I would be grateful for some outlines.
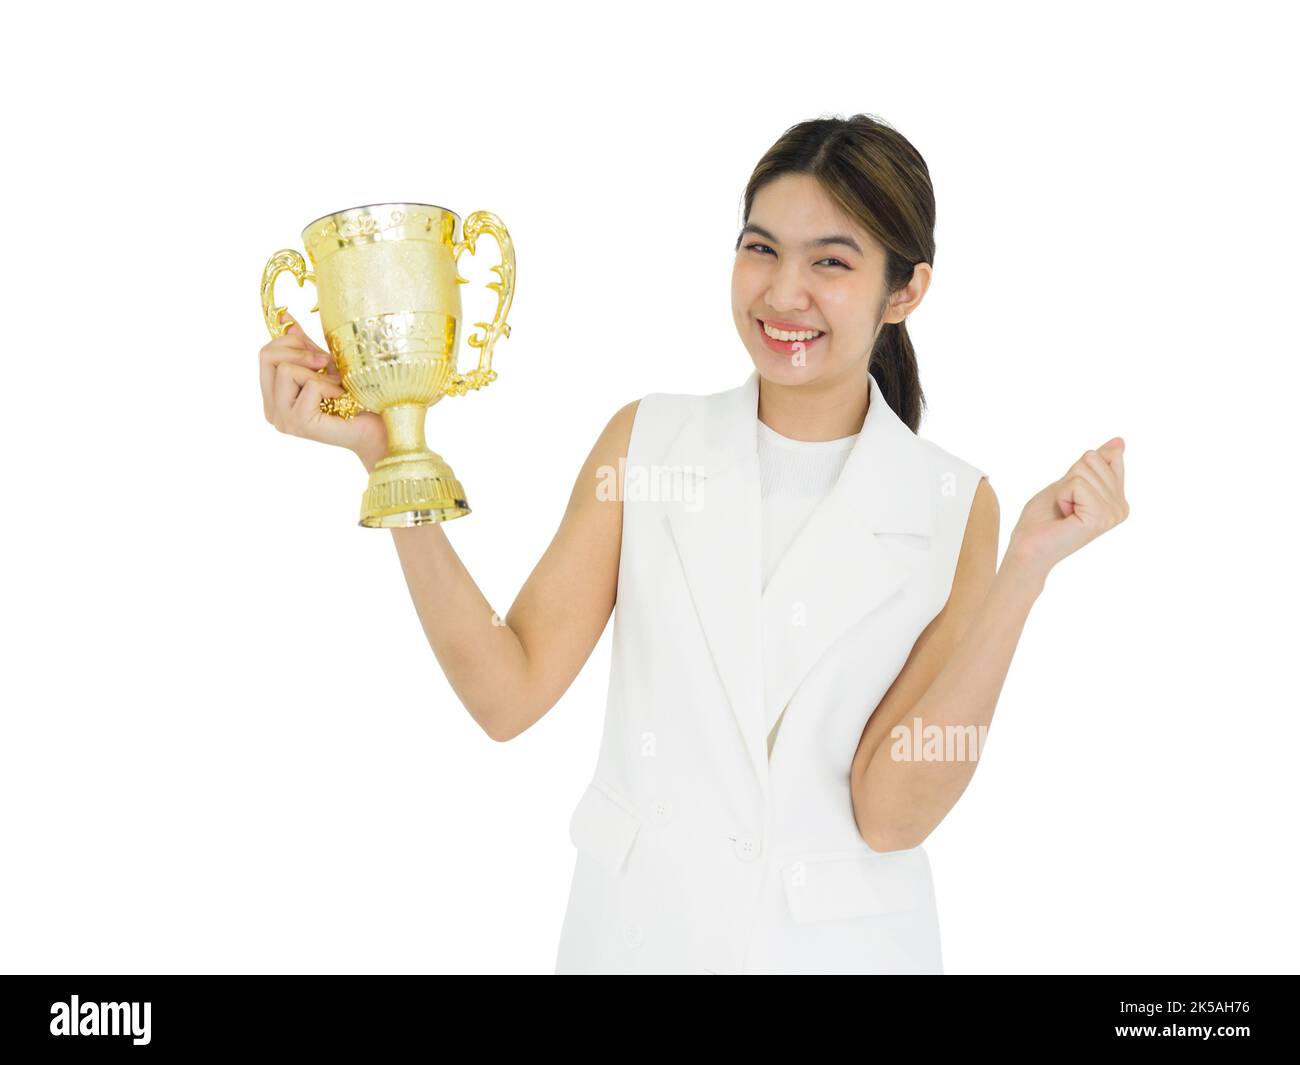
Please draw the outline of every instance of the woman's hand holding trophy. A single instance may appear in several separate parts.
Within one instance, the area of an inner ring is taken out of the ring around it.
[[[369,471],[387,453],[387,432],[381,415],[369,412],[360,412],[347,419],[322,412],[320,400],[345,396],[336,363],[328,351],[322,348],[284,311],[279,318],[288,327],[283,334],[267,343],[259,353],[261,387],[266,420],[280,432],[345,448],[355,452]]]

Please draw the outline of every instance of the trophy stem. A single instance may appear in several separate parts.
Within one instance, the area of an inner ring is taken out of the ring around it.
[[[387,429],[390,456],[415,452],[427,452],[424,430],[427,407],[421,404],[401,404],[384,409],[381,414]]]
[[[362,501],[360,523],[363,527],[380,528],[408,527],[450,520],[470,513],[463,488],[446,462],[426,446],[424,428],[427,406],[413,402],[385,408],[381,413],[388,433],[389,451],[375,466]]]

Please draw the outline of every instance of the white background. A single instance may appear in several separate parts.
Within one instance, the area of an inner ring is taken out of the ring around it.
[[[570,691],[534,728],[507,745],[488,740],[452,693],[423,637],[388,533],[355,525],[365,472],[353,454],[277,433],[264,419],[257,378],[262,264],[315,217],[355,204],[412,199],[501,215],[517,245],[518,288],[491,388],[438,406],[427,432],[467,487],[474,514],[445,527],[455,548],[502,616],[551,539],[587,450],[616,408],[651,391],[710,392],[740,384],[752,366],[730,319],[729,278],[745,180],[768,145],[799,120],[864,111],[896,125],[927,158],[939,203],[934,284],[910,323],[931,408],[921,434],[992,473],[1007,539],[1025,500],[1091,447],[1124,435],[1131,519],[1058,567],[1029,618],[973,785],[926,843],[934,868],[948,972],[1295,972],[1295,441],[1297,228],[1292,31],[1281,4],[660,4],[640,12],[593,4],[388,4],[46,7],[11,19],[5,89],[4,703],[0,752],[0,968],[9,972],[551,972],[574,862],[567,820],[594,767],[604,707],[612,625]],[[466,318],[488,312],[495,245],[485,238],[466,269]],[[283,278],[278,293],[304,321],[315,295]]]

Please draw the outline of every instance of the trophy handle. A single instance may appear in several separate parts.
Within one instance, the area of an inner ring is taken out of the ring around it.
[[[292,272],[300,288],[308,280],[316,283],[315,274],[307,270],[307,265],[302,255],[293,249],[283,249],[271,256],[265,267],[261,284],[261,296],[264,319],[272,338],[278,338],[286,332],[288,326],[281,321],[281,315],[288,308],[274,304],[274,286],[279,275],[286,271]],[[318,407],[323,413],[336,415],[348,419],[364,409],[351,395],[322,399]],[[314,312],[319,312],[319,302],[310,309]],[[325,373],[328,367],[321,367],[316,373]]]
[[[444,390],[445,394],[463,395],[470,389],[481,389],[498,376],[491,368],[493,347],[500,336],[510,337],[510,327],[506,319],[513,297],[515,277],[515,258],[512,240],[502,221],[493,213],[476,210],[465,219],[462,232],[463,239],[452,247],[453,261],[457,265],[460,255],[467,250],[473,256],[477,237],[486,232],[494,238],[499,248],[501,263],[490,268],[500,276],[498,281],[488,283],[487,287],[497,292],[498,297],[495,315],[491,323],[479,322],[474,324],[485,332],[469,336],[468,345],[481,349],[478,367],[466,374],[452,373]],[[457,271],[456,282],[460,284],[468,283],[468,279],[459,276]]]

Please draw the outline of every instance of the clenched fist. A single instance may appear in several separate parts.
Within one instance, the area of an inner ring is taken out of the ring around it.
[[[1116,437],[1094,450],[1086,451],[1061,479],[1050,484],[1028,501],[1012,534],[1006,556],[1043,579],[1056,563],[1126,519],[1130,512],[1124,492],[1124,440]]]

